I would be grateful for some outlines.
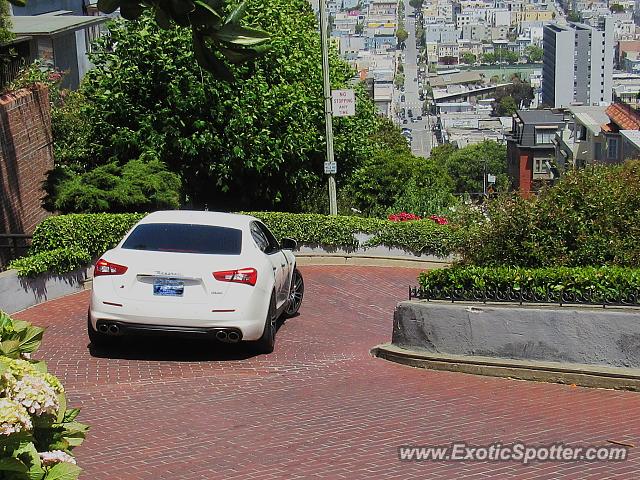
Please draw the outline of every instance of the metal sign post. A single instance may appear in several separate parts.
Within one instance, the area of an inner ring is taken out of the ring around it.
[[[335,165],[334,157],[333,144],[332,115],[332,102],[329,77],[329,62],[327,38],[327,29],[328,31],[325,0],[319,0],[320,30],[322,57],[323,89],[324,99],[325,118],[326,140],[326,159],[327,163]],[[330,215],[337,215],[337,201],[335,177],[335,173],[329,173],[329,209]]]

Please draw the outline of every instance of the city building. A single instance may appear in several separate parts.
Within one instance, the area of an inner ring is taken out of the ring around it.
[[[513,188],[525,196],[537,190],[543,185],[554,178],[552,164],[556,155],[554,141],[557,132],[565,128],[565,116],[561,113],[556,113],[549,110],[518,110],[513,116],[511,132],[506,133],[508,174]]]
[[[612,93],[613,51],[613,28],[610,17],[603,17],[598,28],[583,24],[571,23],[566,26],[553,23],[544,26],[543,45],[544,52],[543,69],[542,100],[543,104],[552,107],[566,107],[572,104],[595,105],[611,103]]]

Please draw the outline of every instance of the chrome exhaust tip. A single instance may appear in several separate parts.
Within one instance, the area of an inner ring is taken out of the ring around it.
[[[227,336],[229,342],[233,343],[237,343],[240,339],[240,335],[235,331],[230,331]]]
[[[108,331],[109,329],[107,324],[102,323],[97,326],[97,330],[101,333],[105,334],[109,332]]]
[[[112,335],[116,335],[119,334],[119,326],[115,324],[111,324],[108,328],[108,332]]]
[[[228,335],[226,331],[222,330],[218,331],[217,331],[215,335],[217,340],[224,342],[228,341]]]

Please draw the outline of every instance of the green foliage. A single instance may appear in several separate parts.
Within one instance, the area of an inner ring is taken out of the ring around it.
[[[261,219],[278,238],[288,237],[295,239],[298,243],[312,246],[317,245],[328,247],[354,249],[360,246],[366,247],[379,246],[395,247],[419,254],[431,254],[446,257],[458,245],[459,237],[452,229],[445,225],[439,225],[431,220],[404,222],[396,222],[381,219],[346,216],[332,216],[313,214],[294,214],[274,212],[251,212],[247,213]],[[372,237],[361,245],[354,236],[360,233],[372,235]]]
[[[525,54],[530,62],[535,63],[541,62],[543,58],[543,48],[536,45],[529,45],[525,50]]]
[[[435,289],[469,294],[486,290],[492,292],[503,292],[512,289],[516,291],[523,290],[531,291],[541,295],[563,292],[597,298],[613,300],[633,297],[640,289],[640,269],[625,268],[612,266],[604,267],[553,267],[543,268],[493,267],[457,267],[422,272],[419,277],[419,283],[422,288],[428,290]]]
[[[505,100],[506,104],[503,107],[512,107],[514,103],[518,109],[521,104],[528,108],[534,97],[533,89],[528,81],[522,81],[519,77],[514,75],[511,79],[511,83],[507,87],[502,87],[496,92],[495,99],[496,101],[494,105],[497,113],[500,114],[501,109],[500,105],[504,98],[512,98],[513,103],[509,100]]]
[[[483,177],[486,161],[486,173],[496,175],[497,179],[496,188],[500,191],[506,191],[509,183],[507,173],[506,146],[488,140],[478,144],[470,145],[459,150],[450,145],[444,145],[433,149],[431,157],[437,165],[442,166],[455,183],[454,189],[455,193],[479,193],[483,191]]]
[[[168,171],[162,162],[154,158],[150,160],[131,160],[121,167],[115,162],[100,166],[81,174],[71,174],[56,184],[51,196],[54,198],[52,210],[64,213],[135,212],[179,208],[181,181],[177,175]]]
[[[614,3],[610,5],[610,11],[614,13],[621,13],[625,11],[625,9],[623,5],[615,3]]]
[[[566,17],[567,21],[574,22],[581,22],[581,16],[579,12],[573,11],[569,11]]]
[[[407,40],[408,36],[408,32],[403,28],[398,28],[396,32],[396,36],[398,41],[398,43],[403,43]]]
[[[517,112],[518,106],[515,101],[513,97],[510,96],[506,96],[501,98],[497,104],[497,114],[500,116],[511,116]]]
[[[238,81],[233,84],[214,82],[204,77],[188,45],[192,38],[182,30],[168,31],[160,29],[153,19],[144,16],[137,22],[116,21],[109,24],[110,36],[100,39],[92,58],[95,67],[85,77],[81,92],[89,101],[82,115],[90,120],[90,144],[85,158],[75,160],[91,169],[117,160],[120,165],[145,155],[156,157],[182,178],[186,202],[221,209],[261,207],[295,210],[306,193],[323,184],[324,126],[319,35],[314,14],[306,0],[277,0],[266,4],[258,0],[249,0],[246,12],[259,28],[269,29],[272,36],[269,50],[264,56],[232,69]],[[373,151],[369,136],[376,130],[379,121],[375,106],[362,86],[356,86],[356,117],[335,118],[335,156],[339,166],[338,179],[347,177]],[[332,51],[330,57],[333,88],[345,87],[353,76],[351,68]],[[64,140],[73,147],[74,137]]]
[[[476,62],[476,57],[473,53],[466,52],[461,55],[461,62],[465,64],[472,64]]]
[[[9,12],[9,4],[4,0],[0,0],[0,45],[13,39],[15,36],[11,31],[11,25],[12,27],[11,18]],[[1,56],[0,59],[1,62]]]
[[[382,245],[401,248],[419,253],[445,255],[458,248],[461,238],[459,232],[445,225],[439,225],[430,220],[410,222],[393,222],[388,220],[350,216],[333,216],[318,214],[301,214],[274,212],[248,212],[261,219],[273,232],[277,238],[290,237],[305,245],[322,245],[326,247],[353,249],[359,246],[370,246]],[[86,264],[117,245],[125,235],[144,215],[138,214],[72,214],[49,217],[39,224],[34,233],[30,256],[13,261],[12,267],[20,268],[23,275],[31,275],[48,271],[62,273]],[[369,234],[373,237],[363,245],[353,236],[358,233]]]
[[[401,211],[423,215],[441,213],[455,201],[451,194],[453,183],[443,168],[431,159],[425,159],[414,156],[408,152],[380,151],[354,172],[348,188],[355,207],[367,215],[376,216],[385,216],[390,213]]]
[[[394,82],[394,86],[398,88],[404,86],[405,82],[405,77],[404,73],[399,73],[395,75]]]
[[[81,248],[71,247],[67,248],[58,248],[53,250],[41,252],[14,260],[9,264],[9,268],[17,270],[19,276],[34,276],[45,273],[65,273],[80,267],[85,266],[91,262],[92,258],[87,251]]]
[[[620,166],[600,166],[568,172],[555,186],[542,191],[538,196],[528,199],[507,196],[498,198],[488,204],[489,221],[468,225],[468,238],[461,251],[466,262],[478,265],[511,265],[527,267],[560,266],[589,266],[616,265],[634,267],[640,265],[640,161],[632,161]]]
[[[10,480],[76,480],[81,472],[71,454],[73,449],[83,443],[88,426],[75,421],[80,409],[68,409],[63,386],[57,378],[49,373],[45,363],[30,359],[30,355],[37,350],[41,342],[44,329],[32,325],[27,322],[13,319],[4,313],[0,312],[0,405],[0,478]]]
[[[81,249],[87,252],[91,258],[96,258],[107,250],[113,248],[138,221],[143,218],[145,214],[117,214],[101,213],[99,214],[78,214],[62,215],[49,217],[39,224],[34,231],[30,253],[35,254],[60,249]]]
[[[422,8],[423,0],[410,0],[409,3],[410,6],[418,10]]]
[[[65,170],[83,172],[87,167],[87,160],[91,155],[91,121],[87,111],[87,101],[81,91],[63,91],[59,97],[59,102],[53,104],[51,112],[51,124],[54,143],[54,157],[57,166],[61,167]],[[50,88],[50,92],[55,91]]]
[[[487,53],[483,54],[482,59],[483,62],[493,64],[501,62],[506,62],[510,64],[516,63],[519,59],[519,55],[517,53],[504,49],[498,49],[493,53]]]

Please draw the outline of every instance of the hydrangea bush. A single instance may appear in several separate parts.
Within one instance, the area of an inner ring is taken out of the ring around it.
[[[48,372],[45,362],[30,359],[31,355],[39,347],[44,330],[23,321],[13,319],[0,311],[0,480],[76,480],[81,471],[72,455],[72,449],[83,442],[88,426],[75,421],[79,409],[67,409],[64,388],[58,379]]]

